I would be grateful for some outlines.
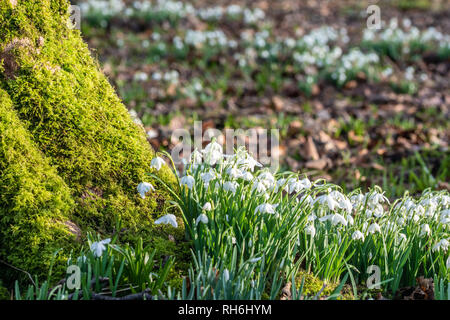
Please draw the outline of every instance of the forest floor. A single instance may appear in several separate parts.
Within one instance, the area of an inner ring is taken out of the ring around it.
[[[189,15],[175,18],[166,12],[143,18],[117,14],[105,17],[90,13],[82,19],[82,34],[107,75],[128,108],[136,112],[148,133],[149,141],[156,150],[171,150],[177,142],[171,136],[174,130],[182,128],[192,129],[194,121],[203,120],[203,129],[212,128],[274,128],[280,130],[280,146],[278,152],[283,168],[305,173],[312,179],[323,177],[349,190],[360,186],[364,188],[376,184],[386,190],[389,197],[401,196],[406,190],[416,193],[428,188],[448,189],[450,155],[448,151],[450,92],[450,59],[439,59],[426,50],[419,55],[397,58],[391,54],[380,54],[382,66],[375,73],[389,69],[390,76],[370,77],[364,69],[338,85],[326,77],[322,77],[320,68],[313,66],[314,81],[307,82],[308,70],[301,70],[282,48],[274,55],[276,43],[288,43],[289,39],[299,39],[313,30],[326,26],[345,31],[335,41],[345,53],[351,48],[367,49],[361,44],[367,18],[366,13],[367,3],[360,1],[295,1],[291,0],[263,1],[190,1],[195,8],[209,8],[239,4],[242,8],[261,9],[265,15],[252,22],[221,17],[217,19]],[[382,18],[388,25],[391,18],[397,18],[399,24],[411,24],[422,31],[432,27],[443,34],[450,32],[450,5],[444,1],[399,1],[378,1]],[[408,67],[414,67],[414,89],[404,88],[402,80]],[[202,39],[206,33],[216,32],[209,41]],[[257,44],[248,45],[249,39]],[[177,41],[185,44],[177,47]],[[392,79],[398,79],[396,86]]]

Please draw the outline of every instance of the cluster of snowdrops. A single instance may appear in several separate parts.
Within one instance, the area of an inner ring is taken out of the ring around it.
[[[232,280],[231,274],[238,274],[243,264],[255,265],[249,280],[254,280],[260,271],[267,277],[282,282],[291,281],[300,268],[328,281],[339,281],[348,273],[354,283],[364,283],[368,276],[366,271],[369,266],[376,265],[381,269],[381,280],[384,290],[394,293],[399,287],[414,284],[417,276],[432,277],[440,281],[448,281],[450,274],[450,258],[448,252],[450,236],[450,197],[447,191],[435,192],[427,190],[417,200],[407,194],[402,198],[391,203],[379,187],[375,187],[365,194],[358,190],[343,195],[339,187],[322,180],[311,182],[308,178],[289,172],[273,174],[259,163],[242,147],[232,155],[224,154],[221,145],[214,141],[201,151],[195,150],[183,176],[179,178],[181,192],[173,189],[161,182],[171,191],[182,214],[187,237],[193,241],[194,252],[203,254],[217,265],[228,281]],[[156,220],[155,224],[168,224],[175,228],[180,227],[175,216],[169,213]],[[153,188],[150,184],[143,182],[137,187],[142,197]],[[152,162],[153,170],[159,170],[166,162],[157,156]],[[235,254],[240,262],[236,264]]]

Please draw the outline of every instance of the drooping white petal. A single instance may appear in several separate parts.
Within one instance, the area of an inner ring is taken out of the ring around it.
[[[143,199],[145,199],[145,195],[150,191],[155,191],[155,189],[152,184],[151,184],[147,182],[142,182],[137,186],[137,190],[140,195]]]
[[[156,157],[152,159],[151,164],[151,168],[155,168],[158,172],[161,168],[165,163],[165,162],[162,158],[158,157]]]
[[[212,207],[211,203],[210,202],[206,202],[203,206],[202,209],[206,211],[211,211]]]
[[[188,189],[192,189],[194,185],[195,181],[193,177],[189,175],[182,177],[180,180],[181,185],[183,185],[187,186]]]
[[[198,225],[201,221],[204,224],[208,224],[209,220],[207,216],[204,214],[200,214],[196,220],[196,225]]]
[[[168,214],[161,217],[154,222],[156,224],[169,224],[176,228],[178,227],[178,224],[176,220],[176,216],[172,214]]]

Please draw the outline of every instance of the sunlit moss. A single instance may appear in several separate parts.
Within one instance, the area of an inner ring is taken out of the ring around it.
[[[78,31],[69,29],[67,25],[69,3],[65,0],[20,0],[0,2],[0,67],[1,108],[0,129],[1,144],[0,157],[1,181],[0,222],[1,234],[0,257],[32,273],[45,274],[54,248],[65,248],[58,256],[62,261],[67,250],[77,243],[75,238],[83,237],[87,231],[95,231],[107,236],[114,232],[117,221],[121,220],[121,239],[131,241],[141,234],[148,243],[157,243],[163,254],[176,254],[175,246],[161,246],[160,242],[167,242],[168,232],[165,227],[154,227],[153,221],[167,210],[167,194],[159,190],[157,182],[147,176],[154,153],[147,141],[144,130],[135,124],[87,48]],[[136,185],[144,180],[154,184],[157,191],[142,200],[136,192]],[[158,172],[161,179],[169,183],[175,182],[167,167]],[[184,232],[172,231],[177,241],[182,238]]]

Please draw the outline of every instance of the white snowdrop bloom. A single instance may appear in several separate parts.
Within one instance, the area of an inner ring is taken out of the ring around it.
[[[353,208],[352,204],[349,199],[345,197],[344,199],[339,202],[339,204],[340,208],[344,209],[350,215],[352,212]]]
[[[311,181],[307,178],[303,178],[305,179],[300,180],[300,184],[302,185],[302,189],[311,189],[312,183],[311,185]]]
[[[353,205],[355,208],[362,204],[363,204],[364,200],[364,195],[360,194],[356,194],[354,195],[350,198],[350,199],[353,204]]]
[[[264,171],[257,176],[258,180],[265,185],[267,189],[270,189],[276,184],[274,176],[268,171]]]
[[[160,72],[156,72],[152,74],[152,79],[156,81],[160,81],[162,78],[162,76]]]
[[[384,212],[382,205],[378,204],[377,204],[374,209],[373,211],[373,215],[377,218],[379,218],[383,216]]]
[[[429,236],[431,234],[431,230],[429,225],[427,224],[423,224],[421,227],[421,231],[420,236],[422,236],[422,237],[426,235]]]
[[[446,268],[449,269],[450,269],[450,256],[449,256],[446,261]]]
[[[443,239],[441,240],[433,246],[432,250],[433,252],[441,250],[443,251],[447,251],[450,243],[449,242],[447,239]]]
[[[106,249],[106,245],[110,243],[111,241],[111,239],[107,238],[109,239],[101,240],[102,241],[92,243],[90,249],[92,253],[93,253],[95,257],[101,257]]]
[[[298,198],[296,198],[297,202],[300,202],[301,202],[305,204],[306,205],[310,205],[310,206],[314,204],[314,200],[311,195],[304,195],[300,198],[300,201],[299,200]]]
[[[307,235],[311,235],[311,237],[314,237],[316,233],[316,230],[313,224],[308,225],[305,229],[305,231]]]
[[[406,241],[407,240],[407,236],[405,234],[401,233],[400,232],[399,237],[401,241]]]
[[[176,228],[178,227],[178,224],[176,220],[176,216],[172,214],[168,214],[161,217],[154,222],[156,224],[169,224]]]
[[[264,214],[265,213],[273,214],[275,213],[275,209],[272,204],[263,203],[265,204],[258,205],[255,210],[255,213],[259,212]]]
[[[320,222],[324,222],[328,220],[331,220],[333,216],[334,215],[326,215],[324,216],[319,218],[319,219]]]
[[[231,168],[228,168],[226,172],[227,172],[227,173],[232,179],[236,179],[241,176],[241,171],[238,169],[234,167],[229,167]]]
[[[260,180],[256,180],[253,184],[252,188],[252,192],[254,190],[258,191],[256,192],[260,194],[262,193],[265,193],[267,190],[266,184],[265,184],[261,181]]]
[[[250,239],[248,243],[249,248],[252,248],[253,244],[253,241]]]
[[[240,176],[239,178],[241,178],[246,181],[250,181],[253,180],[254,177],[253,176],[249,171],[243,171]]]
[[[210,202],[206,202],[203,206],[202,209],[206,211],[210,211],[212,210],[212,206]]]
[[[369,203],[373,206],[378,205],[376,204],[381,204],[385,202],[389,203],[389,201],[385,195],[384,197],[384,192],[382,193],[374,192],[369,198]]]
[[[288,180],[289,192],[291,194],[295,192],[296,193],[301,192],[301,191],[306,189],[310,189],[311,185],[311,182],[307,178],[300,180],[299,180],[296,178],[292,178]]]
[[[403,26],[408,29],[409,28],[412,26],[412,23],[410,19],[408,18],[404,18],[402,21]]]
[[[281,178],[277,180],[275,188],[275,192],[278,192],[281,187],[283,187],[283,191],[289,192],[289,186],[290,185],[286,184],[286,180],[285,178]]]
[[[442,216],[440,219],[440,223],[444,225],[450,224],[450,216]]]
[[[255,263],[261,260],[263,258],[260,257],[256,257],[258,258],[253,258],[248,261],[251,263]]]
[[[192,154],[191,159],[192,157],[192,161],[194,165],[197,165],[202,163],[202,154],[197,150],[199,149],[195,149]]]
[[[315,200],[322,204],[327,204],[328,208],[332,211],[334,211],[338,206],[339,205],[337,201],[329,194],[325,195],[322,195]]]
[[[313,214],[310,214],[309,216],[308,214],[307,221],[312,222],[316,220],[317,218],[317,216]]]
[[[253,172],[255,167],[262,167],[262,164],[255,160],[252,156],[248,155],[246,156],[248,157],[241,159],[240,158],[237,162],[238,167],[242,167],[242,169],[247,170],[251,170],[249,171]]]
[[[203,173],[201,173],[201,178],[204,183],[205,187],[207,187],[209,185],[210,181],[216,178],[217,176],[215,171],[211,169],[210,168],[207,172]]]
[[[226,283],[227,282],[228,282],[230,277],[229,270],[227,269],[225,269],[223,273],[223,277]]]
[[[150,191],[155,191],[155,189],[152,184],[151,184],[147,182],[142,182],[137,186],[137,190],[140,195],[143,199],[145,199],[145,195]]]
[[[196,220],[196,225],[198,225],[201,221],[204,224],[208,224],[209,220],[207,216],[204,214],[200,214]]]
[[[223,184],[223,189],[226,191],[232,192],[234,194],[239,186],[237,182],[233,181],[228,181]]]
[[[371,224],[368,228],[368,232],[372,234],[376,233],[377,232],[381,232],[381,228],[380,227],[377,223],[375,223]]]
[[[420,216],[423,216],[425,213],[425,208],[421,205],[420,204],[416,206],[414,210],[414,213]]]
[[[183,185],[187,186],[188,189],[192,189],[194,185],[195,181],[193,177],[189,175],[182,177],[180,180],[181,185]]]
[[[148,80],[148,76],[147,73],[143,72],[136,72],[134,75],[134,80],[141,82],[144,82]]]
[[[360,231],[359,230],[355,231],[352,235],[352,240],[360,240],[364,241],[364,234]]]
[[[352,216],[350,215],[347,216],[347,221],[349,225],[353,225],[354,224],[354,220]]]
[[[163,159],[159,157],[156,157],[151,160],[151,168],[155,168],[158,172],[165,163],[165,161]]]
[[[223,158],[223,149],[221,145],[214,141],[213,141],[205,147],[206,148],[202,151],[205,156],[204,155],[205,162],[209,165],[213,166],[214,165],[220,160]]]
[[[341,224],[345,226],[347,226],[347,221],[342,215],[338,214],[334,214],[331,219],[332,224],[335,225]]]

